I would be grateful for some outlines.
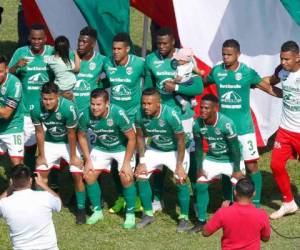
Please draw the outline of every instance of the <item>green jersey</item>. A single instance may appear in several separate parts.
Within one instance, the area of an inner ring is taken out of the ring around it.
[[[139,108],[141,101],[142,84],[142,80],[144,76],[145,67],[144,66],[144,59],[130,54],[128,57],[128,62],[124,65],[116,65],[113,58],[107,59],[104,68],[105,73],[110,86],[111,87],[110,102],[119,106],[123,108],[126,112],[131,120],[134,122],[135,114]]]
[[[209,148],[205,158],[212,161],[221,162],[232,162],[232,157],[230,154],[230,139],[237,137],[236,130],[233,121],[229,118],[221,113],[217,113],[217,119],[214,125],[206,125],[203,119],[200,117],[197,118],[194,123],[193,130],[195,140],[200,140],[201,144],[204,137],[207,140]]]
[[[32,121],[34,125],[41,125],[43,124],[46,128],[45,141],[49,142],[58,143],[68,143],[68,133],[67,128],[76,128],[78,121],[78,117],[76,107],[74,103],[62,97],[59,97],[58,106],[55,111],[49,111],[45,109],[41,102],[36,102],[38,103],[33,105],[30,111]]]
[[[23,131],[24,118],[23,113],[23,104],[21,99],[22,95],[22,86],[18,78],[8,72],[6,79],[0,86],[0,107],[2,108],[7,106],[15,110],[13,112],[9,119],[5,119],[0,116],[0,135],[7,134],[11,134],[24,132]]]
[[[90,94],[95,88],[102,87],[102,84],[99,83],[99,77],[103,70],[103,63],[104,65],[105,56],[103,56],[97,52],[94,52],[94,55],[88,60],[82,60],[80,63],[80,70],[76,77],[76,84],[73,91],[75,98],[75,102],[79,111],[84,109],[89,106],[90,102]],[[70,59],[74,60],[74,54],[72,54]]]
[[[181,105],[178,103],[174,97],[175,95],[164,90],[164,82],[167,80],[172,80],[175,78],[176,68],[176,64],[174,59],[170,58],[163,58],[157,50],[146,57],[146,73],[145,86],[150,87],[153,83],[159,91],[161,95],[162,104],[166,104],[171,107],[177,112],[183,120],[193,117],[194,112],[189,103],[187,104],[188,106],[186,112],[182,111]],[[184,94],[190,96],[195,96],[201,94],[203,87],[202,80],[198,77],[193,77],[194,84],[189,86],[185,86],[179,85],[179,89],[176,93],[180,94]]]
[[[182,124],[181,120],[175,110],[170,107],[166,105],[160,105],[160,114],[156,117],[149,117],[140,109],[136,116],[136,128],[141,128],[143,131],[145,137],[149,137],[151,142],[150,143],[150,147],[163,151],[177,151],[177,140],[174,134],[180,133],[184,133]]]
[[[226,69],[223,63],[214,67],[207,78],[207,83],[216,83],[219,98],[220,106],[220,112],[226,115],[233,120],[237,128],[238,135],[248,134],[249,133],[254,133],[254,127],[251,114],[250,107],[250,91],[251,85],[255,85],[259,84],[262,80],[255,70],[242,63],[240,63],[238,68],[234,71]]]
[[[80,115],[79,124],[79,131],[87,132],[90,128],[96,137],[96,141],[93,144],[93,148],[106,152],[121,152],[126,150],[127,143],[127,139],[124,133],[132,129],[133,129],[133,125],[127,116],[124,110],[116,105],[110,104],[108,113],[106,117],[102,118],[95,118],[89,108],[84,109]]]
[[[53,54],[53,47],[45,44],[44,51],[40,54],[33,54],[29,46],[25,46],[20,48],[16,50],[8,66],[11,67],[15,65],[20,59],[25,59],[29,61],[26,66],[18,68],[15,74],[20,80],[22,84],[22,97],[25,108],[25,112],[29,115],[30,106],[36,102],[40,99],[40,91],[41,87],[45,82],[49,82],[53,77],[53,76],[45,61],[49,57]]]

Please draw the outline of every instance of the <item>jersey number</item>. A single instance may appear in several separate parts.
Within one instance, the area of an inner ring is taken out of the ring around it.
[[[14,141],[14,145],[21,145],[22,143],[22,139],[21,135],[13,135]]]
[[[253,143],[250,139],[247,143],[248,145],[248,150],[251,151],[254,149]]]

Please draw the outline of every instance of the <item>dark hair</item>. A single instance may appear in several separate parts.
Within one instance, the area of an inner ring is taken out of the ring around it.
[[[160,28],[157,32],[157,36],[165,36],[167,35],[172,37],[173,38],[174,38],[174,34],[171,28],[169,27],[164,27]]]
[[[130,46],[131,44],[131,39],[128,33],[124,32],[123,32],[116,34],[113,39],[113,42],[122,42],[126,44],[126,46]]]
[[[0,55],[0,63],[5,63],[3,64],[7,65],[7,60],[5,56]]]
[[[298,44],[294,41],[288,41],[284,43],[283,44],[281,47],[281,52],[293,52],[299,54],[299,48]]]
[[[55,53],[56,53],[60,56],[65,64],[71,64],[69,57],[69,53],[70,45],[69,40],[64,36],[58,36],[55,40],[55,47],[54,45]]]
[[[201,100],[202,101],[210,101],[217,104],[219,102],[217,97],[215,95],[211,94],[207,94],[203,96]]]
[[[227,47],[232,48],[236,49],[239,53],[240,51],[240,45],[238,41],[234,39],[229,39],[225,41],[224,42],[222,46],[224,48],[229,48]]]
[[[21,164],[14,166],[11,170],[11,178],[13,182],[13,185],[17,188],[23,188],[27,186],[30,179],[32,175],[30,168],[22,164]]]
[[[246,197],[250,198],[252,197],[255,190],[255,188],[254,184],[251,179],[247,178],[241,178],[237,183],[235,188],[237,195]]]
[[[94,29],[90,27],[87,26],[85,27],[82,29],[81,28],[80,35],[83,36],[88,36],[94,39],[95,41],[97,38],[97,31]]]
[[[46,31],[46,29],[44,25],[42,24],[34,23],[36,24],[33,24],[30,28],[30,30],[41,30]]]
[[[107,91],[103,89],[99,88],[97,88],[93,90],[90,95],[91,99],[94,98],[99,98],[99,97],[103,98],[104,101],[108,101],[109,99],[109,95]]]
[[[160,93],[159,92],[156,88],[152,87],[150,88],[148,88],[144,90],[143,89],[142,96],[147,96],[156,95],[160,97]]]
[[[43,84],[41,89],[41,93],[46,94],[51,94],[53,93],[58,94],[59,90],[59,89],[58,85],[52,82],[47,82]]]

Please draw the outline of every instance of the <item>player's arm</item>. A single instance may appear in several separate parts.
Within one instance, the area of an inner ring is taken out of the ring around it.
[[[221,228],[223,224],[222,221],[222,217],[220,216],[221,212],[220,213],[221,209],[219,209],[205,225],[203,228],[202,234],[204,237],[208,237],[212,235],[214,233],[219,229]]]
[[[8,120],[11,116],[15,109],[16,108],[12,108],[11,106],[3,106],[5,107],[1,107],[0,110],[0,118],[2,118],[6,120]]]
[[[150,63],[148,58],[146,58],[145,64],[144,75],[145,73],[144,81],[144,85],[143,89],[145,89],[149,88],[154,87],[155,80],[154,75],[153,75],[149,66]]]
[[[41,123],[40,124],[34,123],[35,128],[35,132],[37,144],[38,150],[38,156],[36,162],[37,166],[41,165],[45,165],[47,164],[45,156],[44,144],[45,140],[45,136],[43,127]]]
[[[175,137],[177,141],[177,158],[176,169],[178,168],[182,168],[183,160],[184,160],[185,150],[185,137],[184,132],[180,132],[182,133],[175,133]]]
[[[83,158],[84,164],[84,173],[87,173],[88,171],[92,171],[94,170],[92,162],[90,156],[90,154],[88,142],[86,134],[87,133],[79,129],[77,132],[78,143],[80,147]]]
[[[142,175],[147,173],[145,162],[145,158],[144,158],[146,146],[145,140],[142,128],[138,128],[137,126],[136,131],[136,143],[137,149],[139,156],[139,163],[136,169],[135,173],[136,177],[139,177],[139,175]]]
[[[271,85],[275,85],[279,83],[280,82],[280,78],[278,76],[279,71],[282,70],[282,66],[280,64],[275,70],[274,74],[270,76],[266,77],[263,78],[264,81]]]
[[[12,58],[9,63],[8,68],[9,66],[9,72],[13,74],[16,74],[18,69],[27,65],[28,61],[28,60],[24,58],[20,58],[20,54],[18,49],[14,54]]]
[[[283,96],[283,94],[282,89],[279,88],[271,84],[270,83],[270,82],[264,80],[264,79],[257,85],[256,86],[257,88],[275,97],[282,98]]]
[[[176,84],[174,90],[177,93],[189,96],[195,96],[200,95],[203,91],[203,82],[200,76],[195,76],[191,79],[193,80],[191,85],[184,85]]]

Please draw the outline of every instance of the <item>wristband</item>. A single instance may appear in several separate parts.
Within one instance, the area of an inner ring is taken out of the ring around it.
[[[179,88],[179,84],[175,84],[175,90],[173,90],[177,92]]]
[[[139,162],[141,164],[145,164],[146,162],[145,161],[145,157],[140,157]]]

